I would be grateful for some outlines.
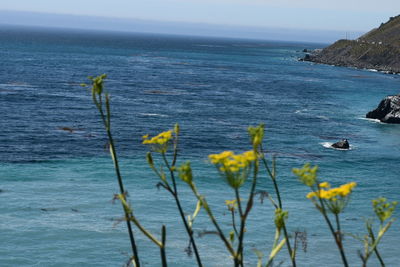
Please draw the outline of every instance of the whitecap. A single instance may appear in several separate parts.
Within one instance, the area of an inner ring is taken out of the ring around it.
[[[213,45],[201,44],[197,44],[194,46],[203,47],[218,48],[223,48],[226,46],[220,45]]]
[[[329,118],[325,116],[321,115],[319,116],[317,116],[317,118],[325,120],[329,120]]]
[[[293,113],[300,114],[298,113],[303,113],[308,111],[308,109],[301,109],[297,110]]]
[[[361,120],[366,120],[374,123],[385,124],[387,124],[382,122],[378,119],[375,119],[362,117],[357,118]]]
[[[140,113],[138,114],[142,116],[157,117],[167,117],[169,116],[164,114],[150,113]]]

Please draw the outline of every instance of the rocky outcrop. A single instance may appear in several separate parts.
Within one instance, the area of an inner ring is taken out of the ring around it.
[[[366,116],[367,118],[376,119],[380,120],[381,122],[388,123],[400,123],[400,95],[396,95],[394,96],[388,96],[382,100],[376,109],[367,113]]]
[[[389,73],[400,73],[400,16],[390,18],[388,22],[381,24],[378,28],[371,30],[371,31],[355,40],[340,40],[329,46],[319,51],[315,51],[310,54],[305,56],[302,60],[325,64],[360,68],[365,69],[372,69]]]
[[[349,143],[347,139],[343,139],[342,141],[337,142],[333,144],[332,145],[333,148],[344,149],[349,149],[350,147]]]

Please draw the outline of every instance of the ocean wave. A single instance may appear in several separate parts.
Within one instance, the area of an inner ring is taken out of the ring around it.
[[[308,111],[308,109],[298,109],[300,110],[296,110],[294,113],[298,114],[302,114]]]
[[[387,124],[382,122],[378,119],[375,119],[362,117],[358,117],[357,119],[369,121],[374,123],[385,124],[385,125]]]
[[[197,44],[193,46],[203,47],[218,48],[223,48],[227,46],[219,45],[213,45],[201,44]]]
[[[11,82],[7,83],[0,83],[0,86],[2,90],[14,90],[12,91],[26,90],[28,88],[35,88],[36,86],[27,83],[21,82]],[[18,90],[15,90],[16,89]]]
[[[320,115],[321,116],[316,116],[317,118],[325,120],[329,120],[330,119],[326,116]]]
[[[150,113],[140,113],[138,114],[142,116],[153,117],[167,117],[169,116],[164,114]]]

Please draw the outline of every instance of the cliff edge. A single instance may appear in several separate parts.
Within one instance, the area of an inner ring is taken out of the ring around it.
[[[374,69],[391,73],[400,73],[400,15],[391,18],[386,23],[382,23],[378,28],[374,29],[355,40],[340,40],[329,46],[321,50],[317,50],[306,56],[303,60],[319,63],[341,66],[354,67],[366,69]]]

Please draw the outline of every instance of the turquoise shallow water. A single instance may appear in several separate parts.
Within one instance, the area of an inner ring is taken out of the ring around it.
[[[370,200],[383,195],[392,200],[399,200],[400,126],[386,125],[362,119],[385,95],[398,93],[399,76],[306,63],[297,61],[302,49],[323,46],[319,44],[307,44],[108,33],[53,31],[41,29],[0,28],[0,110],[2,114],[0,138],[0,266],[120,266],[128,259],[129,246],[124,223],[116,224],[122,213],[120,205],[111,201],[118,189],[111,162],[104,147],[106,141],[88,92],[78,86],[90,74],[109,73],[107,86],[112,96],[114,132],[122,159],[122,169],[136,214],[149,229],[159,234],[161,225],[166,223],[168,234],[168,257],[172,266],[191,266],[195,261],[183,253],[187,243],[181,222],[177,218],[173,201],[167,193],[156,188],[158,180],[147,168],[144,158],[146,148],[139,144],[141,135],[171,128],[178,121],[182,127],[181,160],[192,159],[198,187],[209,199],[219,219],[229,228],[229,217],[222,206],[226,199],[232,199],[233,194],[206,161],[208,154],[230,149],[240,152],[248,149],[246,127],[261,122],[266,123],[266,146],[269,156],[277,154],[279,178],[285,207],[289,212],[289,231],[307,231],[307,252],[299,252],[300,266],[341,266],[334,244],[321,217],[304,197],[308,190],[298,183],[290,170],[307,162],[321,165],[321,176],[336,185],[350,181],[359,183],[351,201],[343,216],[343,229],[354,234],[363,234],[363,216],[371,216]],[[250,266],[255,265],[256,257],[251,248],[257,248],[267,254],[273,238],[273,222],[271,204],[256,202],[249,224],[247,260]],[[198,240],[206,266],[230,266],[230,259],[216,236],[206,235]],[[400,227],[396,221],[382,244],[382,253],[388,266],[397,266],[399,233]],[[158,250],[139,233],[138,240],[144,266],[159,266]],[[348,236],[345,243],[352,266],[361,265],[356,252],[362,245]],[[351,151],[336,151],[323,145],[347,137],[353,146]],[[195,204],[188,188],[182,184],[181,189],[185,210],[192,211]],[[195,224],[195,231],[213,230],[202,212]],[[263,175],[258,189],[271,191],[271,184]],[[289,266],[284,250],[279,260],[285,260],[281,266]],[[63,131],[62,126],[77,129],[74,133]]]

